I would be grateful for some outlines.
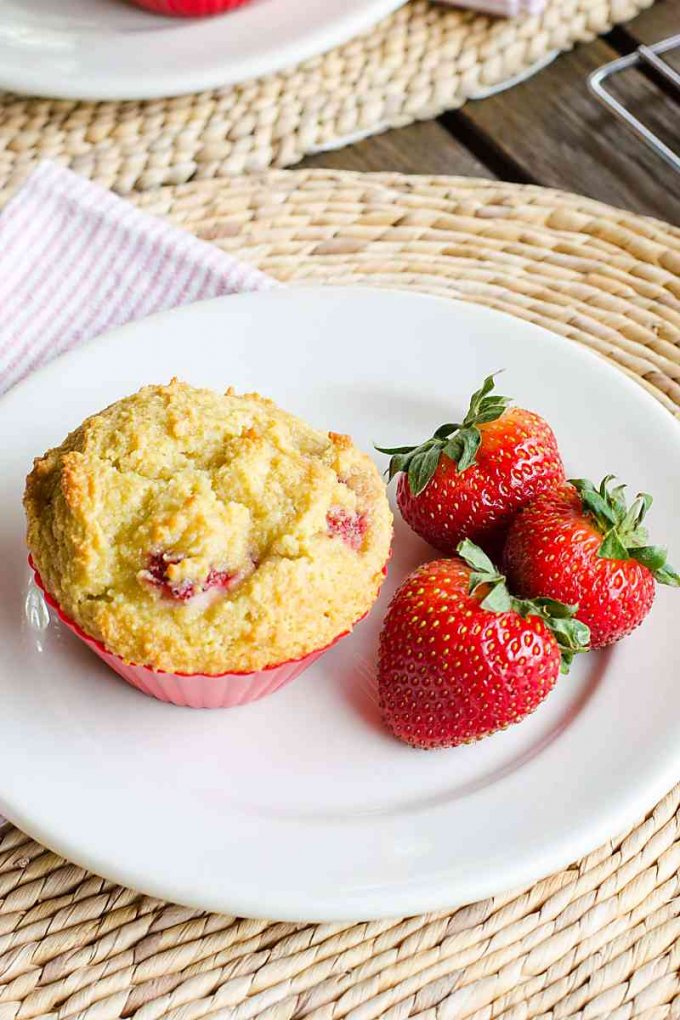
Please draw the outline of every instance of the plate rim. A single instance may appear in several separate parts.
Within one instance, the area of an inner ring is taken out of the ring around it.
[[[656,762],[654,779],[631,785],[626,798],[562,842],[559,852],[552,846],[543,848],[529,860],[506,865],[501,882],[492,875],[478,882],[463,895],[444,897],[440,889],[450,881],[450,872],[440,878],[436,889],[432,888],[432,874],[428,879],[431,892],[410,880],[406,888],[389,890],[395,905],[386,912],[384,905],[385,889],[373,898],[366,896],[369,906],[361,915],[362,919],[396,917],[433,910],[451,909],[538,881],[589,853],[633,824],[638,817],[651,810],[677,781],[680,749],[669,752],[662,762]],[[478,313],[501,321],[510,319],[546,342],[569,350],[572,355],[615,376],[618,383],[645,401],[650,411],[669,423],[676,422],[675,416],[638,383],[598,353],[539,325],[484,305],[404,289],[351,286],[318,287],[309,285],[274,289],[257,293],[228,295],[169,310],[109,331],[87,344],[54,359],[19,383],[0,399],[0,406],[22,396],[23,391],[56,371],[71,359],[77,359],[87,347],[114,343],[123,335],[152,323],[162,325],[164,320],[193,314],[196,306],[223,306],[226,301],[245,303],[304,299],[305,293],[373,296],[380,300],[394,296],[435,303],[444,306],[474,307]],[[296,907],[284,891],[280,904],[268,894],[273,909],[262,912],[262,904],[246,896],[239,899],[233,887],[228,895],[228,903],[218,895],[210,905],[203,898],[195,899],[188,890],[174,898],[167,885],[134,868],[119,868],[70,842],[68,834],[55,834],[2,799],[2,812],[20,828],[71,861],[122,884],[155,896],[203,909],[234,913],[256,918],[299,921],[349,921],[358,919],[356,913],[324,908],[321,913],[315,913],[315,906],[301,897],[301,905]]]

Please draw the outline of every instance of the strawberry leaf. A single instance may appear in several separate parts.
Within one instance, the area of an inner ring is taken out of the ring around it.
[[[501,613],[510,612],[513,608],[513,601],[506,586],[504,579],[492,585],[489,592],[481,602],[481,608],[496,613]]]
[[[590,647],[590,630],[586,624],[574,617],[555,616],[548,611],[542,618],[554,635],[559,646],[562,660],[561,670],[564,674],[568,673],[574,658],[577,654],[588,651]],[[568,607],[574,614],[578,607]]]
[[[474,462],[477,451],[481,443],[481,434],[475,426],[459,432],[451,439],[447,443],[441,452],[457,465],[458,469],[461,473]]]
[[[433,476],[441,456],[445,456],[462,472],[474,464],[482,439],[478,426],[499,419],[510,402],[510,398],[492,392],[494,385],[494,375],[489,375],[480,388],[472,395],[468,410],[462,423],[447,423],[440,426],[429,439],[418,445],[386,448],[375,445],[376,450],[391,457],[387,472],[389,482],[397,473],[406,472],[412,493],[416,495],[423,491]]]
[[[511,598],[507,589],[504,576],[499,573],[490,558],[477,546],[468,539],[464,539],[457,547],[457,553],[472,570],[470,577],[468,589],[469,594],[474,594],[481,585],[487,586],[489,590],[481,602],[481,607],[490,611],[499,613],[509,611],[511,607]]]
[[[412,453],[417,448],[412,446],[408,446],[389,448],[384,448],[374,445],[374,448],[379,452],[390,455],[395,455]]]
[[[575,655],[590,650],[590,631],[587,625],[575,618],[578,606],[566,604],[550,598],[539,598],[534,600],[518,599],[509,593],[504,576],[499,573],[490,558],[468,539],[464,539],[457,547],[457,553],[472,570],[468,590],[469,594],[474,594],[482,584],[490,588],[480,603],[481,608],[494,613],[517,612],[522,616],[537,615],[552,633],[560,650],[563,673],[567,673]]]
[[[491,577],[498,576],[496,569],[492,561],[483,550],[468,539],[464,539],[459,544],[457,548],[457,553],[465,562],[469,566],[478,572],[487,574]]]
[[[669,564],[666,564],[653,572],[655,578],[658,583],[676,587],[680,587],[680,574],[672,568]]]
[[[476,426],[472,426],[460,432],[457,437],[460,441],[463,449],[457,458],[450,458],[456,461],[459,471],[463,472],[474,463],[478,449],[481,444],[481,434]]]
[[[408,476],[409,486],[413,494],[418,495],[424,490],[434,474],[439,463],[440,451],[439,447],[434,445],[427,448],[423,448],[413,456],[408,466]]]
[[[618,560],[626,560],[630,558],[626,548],[619,536],[615,528],[611,528],[605,536],[598,550],[598,556],[602,558]]]
[[[393,478],[396,473],[407,470],[412,454],[397,453],[392,457],[388,468],[389,480]]]
[[[575,656],[590,649],[590,630],[586,624],[576,618],[575,614],[578,610],[578,605],[570,605],[548,598],[538,598],[533,600],[525,600],[513,599],[513,608],[523,616],[535,615],[539,616],[554,636],[560,650],[561,658],[561,673],[567,674]]]
[[[604,538],[597,552],[601,558],[624,561],[634,559],[649,569],[658,583],[680,587],[680,575],[668,564],[666,550],[659,546],[649,545],[647,530],[643,522],[654,501],[649,493],[638,493],[630,507],[626,506],[625,485],[614,485],[614,475],[607,475],[597,489],[588,479],[575,479],[570,481],[579,494],[583,508]]]
[[[644,565],[653,573],[661,569],[665,566],[667,557],[667,552],[663,547],[655,546],[644,546],[632,549],[630,552],[631,557]]]
[[[667,550],[659,546],[644,546],[630,549],[630,556],[648,568],[659,583],[676,587],[680,586],[680,575],[667,561]]]
[[[618,518],[614,507],[594,486],[592,482],[582,479],[573,479],[569,482],[577,489],[584,507],[598,523],[600,530],[604,531],[608,530],[608,526],[616,525]]]
[[[545,611],[553,620],[563,619],[568,620],[573,617],[578,608],[578,605],[570,605],[548,597],[542,597],[536,600],[534,604],[540,605],[541,609]]]
[[[435,432],[433,438],[438,439],[446,439],[454,432],[460,428],[460,423],[448,423],[439,427]]]

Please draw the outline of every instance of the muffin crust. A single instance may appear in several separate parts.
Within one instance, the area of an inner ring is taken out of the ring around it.
[[[343,435],[321,433],[257,394],[216,393],[174,380],[167,386],[148,386],[85,421],[57,447],[35,461],[24,491],[30,553],[47,589],[79,627],[126,661],[170,672],[214,674],[258,670],[304,656],[352,627],[370,608],[377,596],[390,546],[392,521],[383,483],[372,460]]]

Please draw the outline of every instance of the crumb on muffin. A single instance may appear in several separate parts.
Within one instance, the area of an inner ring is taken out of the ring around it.
[[[48,590],[80,628],[125,660],[169,672],[221,673],[257,670],[303,656],[331,642],[366,613],[377,597],[390,547],[392,520],[382,480],[375,465],[347,436],[317,431],[258,394],[217,393],[173,380],[167,386],[148,386],[86,420],[57,447],[36,460],[27,481],[24,501],[28,524],[28,548]]]

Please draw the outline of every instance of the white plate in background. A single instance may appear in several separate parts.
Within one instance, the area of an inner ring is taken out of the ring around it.
[[[157,98],[217,88],[281,70],[326,51],[365,30],[403,4],[406,0],[251,0],[247,6],[211,18],[195,19],[162,17],[136,7],[124,0],[0,0],[0,88],[15,92],[69,99],[113,100]]]
[[[610,471],[657,498],[649,520],[655,542],[666,542],[680,559],[677,480],[680,476],[680,430],[675,419],[638,385],[587,350],[525,322],[482,307],[414,294],[355,288],[300,288],[225,298],[173,311],[126,327],[55,361],[0,399],[0,482],[3,494],[0,538],[0,810],[26,832],[97,873],[160,897],[227,913],[295,920],[356,919],[445,909],[530,882],[578,858],[629,824],[680,777],[680,646],[675,639],[680,593],[662,588],[650,618],[629,639],[609,651],[582,657],[533,717],[473,746],[422,753],[397,742],[381,726],[372,678],[377,636],[389,596],[408,570],[434,554],[397,519],[393,559],[382,598],[367,620],[293,684],[259,703],[223,711],[197,711],[159,704],[126,685],[74,637],[53,622],[43,631],[26,620],[27,577],[21,495],[33,456],[58,443],[82,418],[142,385],[178,376],[196,384],[260,391],[322,428],[350,432],[362,448],[424,439],[438,423],[460,417],[473,390],[488,372],[504,367],[501,390],[546,416],[556,431],[569,473],[599,478]]]

